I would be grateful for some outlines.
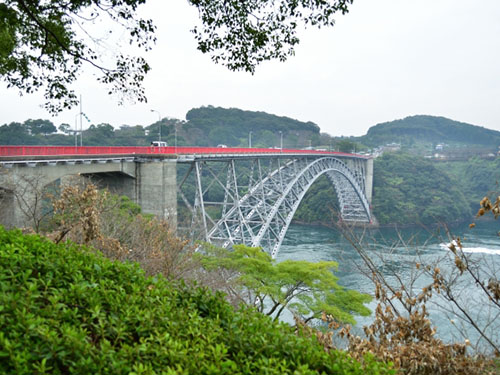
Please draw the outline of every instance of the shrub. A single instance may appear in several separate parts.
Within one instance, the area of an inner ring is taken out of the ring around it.
[[[69,243],[56,244],[35,235],[22,235],[20,231],[6,231],[0,226],[0,374],[92,374],[96,373],[119,374],[314,374],[385,374],[393,372],[385,364],[367,360],[363,366],[345,353],[334,351],[328,354],[315,339],[295,334],[288,325],[274,323],[268,318],[251,310],[236,311],[219,295],[213,295],[203,289],[189,288],[181,283],[173,284],[161,276],[147,277],[137,265],[111,261],[85,248]]]

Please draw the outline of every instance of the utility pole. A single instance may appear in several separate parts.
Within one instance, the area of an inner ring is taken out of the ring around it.
[[[80,95],[80,130],[81,134],[80,139],[80,145],[82,148],[83,144],[83,128],[82,117],[83,113],[82,108],[82,95]]]
[[[75,125],[74,130],[75,146],[76,148],[78,145],[78,117],[79,113],[78,112],[75,116]]]
[[[158,114],[159,122],[159,140],[161,143],[161,116],[160,112],[153,109],[151,109],[151,112],[154,112]]]
[[[79,146],[78,145],[78,132],[81,132],[80,133],[80,147],[84,146],[83,145],[83,116],[90,124],[90,121],[88,117],[83,113],[82,104],[82,95],[80,95],[80,111],[75,116],[75,147]],[[78,131],[78,116],[80,119],[80,130]]]

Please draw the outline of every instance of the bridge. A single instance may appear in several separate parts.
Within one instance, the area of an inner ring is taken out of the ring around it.
[[[0,223],[9,226],[26,226],[26,208],[37,199],[34,190],[71,176],[88,176],[102,187],[107,187],[113,192],[127,196],[140,205],[143,211],[170,221],[171,225],[187,232],[191,238],[206,241],[222,247],[229,247],[233,244],[242,243],[252,246],[260,246],[275,258],[289,225],[299,205],[310,186],[322,175],[326,175],[335,189],[340,209],[340,217],[344,222],[371,223],[370,205],[373,179],[373,159],[364,156],[337,152],[306,150],[249,148],[169,147],[110,147],[0,146],[0,214]]]

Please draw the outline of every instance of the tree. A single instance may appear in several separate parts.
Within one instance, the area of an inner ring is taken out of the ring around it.
[[[287,57],[294,54],[294,48],[299,42],[296,32],[300,23],[315,26],[334,26],[333,15],[337,12],[344,14],[348,12],[348,5],[352,4],[352,0],[314,1],[302,0],[243,1],[239,0],[190,0],[191,4],[198,8],[203,25],[193,30],[198,43],[198,49],[205,53],[211,54],[214,62],[221,63],[232,70],[242,70],[254,73],[257,65],[262,61],[274,59],[285,61]]]
[[[33,119],[29,119],[24,122],[25,127],[30,131],[32,135],[41,134],[45,135],[53,133],[55,133],[57,130],[53,123],[49,120],[38,119],[34,120]]]
[[[337,150],[341,152],[345,152],[350,153],[355,151],[357,144],[358,143],[345,139],[337,141],[335,146]]]
[[[338,323],[356,323],[352,315],[356,314],[365,316],[370,315],[370,311],[364,304],[371,300],[370,296],[352,290],[348,290],[337,284],[338,279],[332,272],[337,269],[337,262],[321,262],[315,263],[304,261],[293,261],[289,260],[278,263],[260,248],[253,248],[242,245],[234,245],[234,251],[210,247],[206,248],[208,254],[202,257],[202,263],[208,270],[221,269],[236,273],[236,286],[244,301],[251,306],[257,306],[259,311],[273,317],[276,321],[286,308],[306,322],[321,318],[323,314],[331,315]]]
[[[16,122],[12,122],[9,124],[5,124],[0,127],[0,144],[6,145],[29,144],[32,143],[26,140],[30,138],[27,127],[20,123]]]
[[[147,50],[155,39],[154,34],[155,28],[150,20],[144,20],[136,15],[137,8],[146,0],[115,0],[111,2],[99,0],[48,1],[5,0],[0,5],[0,77],[7,82],[8,87],[16,87],[22,92],[30,93],[44,87],[46,100],[45,107],[54,114],[77,103],[76,95],[69,87],[76,79],[83,64],[87,63],[98,69],[103,74],[98,80],[110,86],[109,93],[119,92],[126,96],[131,96],[140,101],[146,100],[142,83],[144,75],[151,69],[144,58],[128,56],[117,52],[114,62],[108,66],[100,62],[101,56],[102,41],[91,34],[92,25],[104,18],[109,18],[128,32],[130,43]],[[83,29],[83,33],[78,30]]]
[[[65,134],[70,134],[71,132],[71,127],[70,125],[66,123],[63,123],[59,125],[58,130]]]
[[[70,1],[50,0],[29,1],[25,0],[5,0],[0,5],[0,75],[9,87],[15,87],[22,93],[30,93],[45,88],[46,108],[53,114],[78,104],[77,98],[70,86],[76,79],[84,64],[89,64],[100,72],[99,81],[109,86],[109,93],[120,93],[125,98],[146,101],[143,80],[151,67],[142,56],[129,56],[117,51],[111,62],[102,61],[102,51],[107,50],[102,38],[91,33],[97,22],[111,20],[128,34],[130,44],[147,51],[155,41],[155,27],[151,20],[139,18],[137,8],[147,0],[74,0]],[[331,27],[334,23],[333,16],[336,12],[347,13],[351,0],[314,1],[298,0],[249,1],[231,0],[189,0],[190,4],[198,8],[202,24],[192,30],[198,43],[198,50],[212,55],[213,62],[225,64],[230,70],[245,70],[253,73],[257,64],[265,60],[276,59],[284,61],[294,53],[294,48],[299,42],[296,32],[299,24]]]

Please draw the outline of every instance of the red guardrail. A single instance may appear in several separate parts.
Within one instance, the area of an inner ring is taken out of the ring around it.
[[[338,152],[307,150],[259,148],[233,148],[203,147],[176,147],[172,146],[164,147],[149,147],[145,146],[141,147],[127,146],[85,146],[81,147],[69,146],[0,146],[0,157],[31,156],[55,156],[98,155],[123,155],[146,154],[231,154],[261,154],[265,153],[274,154],[284,153],[303,154],[319,154],[343,156],[353,156],[353,154]],[[359,157],[365,157],[360,155],[355,155]]]

